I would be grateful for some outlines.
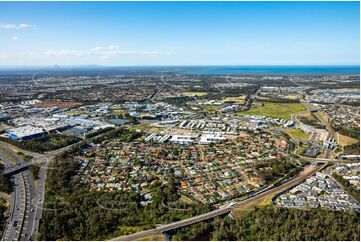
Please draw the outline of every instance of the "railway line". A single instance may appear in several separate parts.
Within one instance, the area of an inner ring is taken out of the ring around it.
[[[337,140],[337,136],[336,133],[330,125],[329,123],[322,119],[319,115],[315,114],[314,116],[325,126],[328,132],[327,139],[328,140]],[[299,98],[299,99],[301,103],[306,109],[306,110],[311,112],[312,111],[315,109],[312,104],[309,103],[303,99]],[[324,155],[324,159],[330,159],[330,158],[332,155],[332,148],[328,147],[327,146]],[[321,111],[316,111],[319,112]]]

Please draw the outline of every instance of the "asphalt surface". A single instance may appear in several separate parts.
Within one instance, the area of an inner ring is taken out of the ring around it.
[[[44,205],[45,195],[45,184],[47,173],[49,163],[56,155],[78,144],[79,142],[53,151],[47,152],[44,154],[40,154],[23,150],[8,143],[0,141],[0,149],[5,152],[16,161],[15,166],[25,163],[11,150],[17,150],[25,154],[33,156],[33,163],[41,164],[40,170],[38,175],[38,179],[35,186],[33,179],[27,170],[15,173],[11,176],[15,184],[14,191],[11,195],[11,205],[10,214],[2,240],[8,241],[15,240],[19,240],[26,241],[35,239],[35,236],[38,231],[43,212],[43,211],[47,209]],[[5,162],[5,169],[15,165],[5,156],[0,156]]]
[[[325,124],[326,130],[327,128],[328,134],[327,139],[333,139],[337,140],[337,136],[335,132],[328,122],[326,122],[321,118],[319,118],[316,114],[315,116],[324,126]],[[301,104],[309,111],[310,111],[313,109],[314,109],[313,105],[306,101],[302,99],[300,99]],[[332,155],[332,149],[327,147],[324,154],[324,158],[329,160]],[[322,112],[320,111],[319,111],[317,112]]]
[[[39,179],[38,180],[38,187],[36,196],[34,200],[34,216],[32,225],[31,229],[31,233],[34,237],[38,231],[40,223],[40,221],[42,217],[43,210],[47,208],[44,208],[45,190],[45,186],[46,176],[48,168],[48,165],[51,159],[49,158],[44,158],[45,162],[41,168],[38,175]]]
[[[0,148],[4,151],[11,157],[15,159],[17,164],[24,162],[20,158],[11,151],[13,148],[21,151],[34,157],[34,163],[42,163],[36,187],[28,171],[22,171],[11,176],[15,184],[13,193],[11,195],[11,203],[10,214],[2,240],[34,240],[35,235],[39,228],[40,220],[45,209],[44,205],[45,189],[45,182],[49,163],[54,156],[68,149],[78,143],[44,154],[40,154],[24,151],[4,142],[0,142]],[[228,213],[236,206],[240,206],[246,204],[256,197],[259,198],[268,194],[265,189],[262,193],[258,194],[254,197],[238,203],[231,207],[227,207],[213,211],[209,213],[201,215],[174,223],[162,226],[152,230],[142,231],[132,235],[124,236],[120,238],[116,238],[116,240],[133,240],[148,235],[178,228],[191,224],[206,220],[220,215]],[[13,165],[7,157],[0,156],[4,160],[6,168]],[[295,179],[286,183],[289,184],[299,180]],[[282,186],[274,189],[280,189]]]
[[[143,237],[148,236],[155,234],[173,230],[186,226],[200,222],[222,215],[226,214],[232,211],[232,209],[244,206],[254,201],[265,197],[271,194],[275,193],[279,193],[284,191],[300,183],[305,179],[323,168],[325,166],[318,166],[303,172],[297,177],[279,186],[273,188],[271,187],[264,190],[249,198],[229,206],[212,211],[205,214],[199,215],[191,218],[176,222],[165,225],[162,225],[154,229],[143,231],[138,232],[133,234],[117,237],[111,240],[130,241],[140,239]]]
[[[15,174],[10,177],[14,184],[14,189],[11,195],[11,205],[9,217],[6,225],[2,240],[8,241],[19,240],[32,240],[32,235],[31,230],[33,226],[34,222],[35,215],[34,208],[34,201],[36,198],[36,191],[32,177],[27,170]],[[2,153],[7,153],[7,156],[1,156],[5,163],[7,168],[14,165],[11,162],[8,157],[12,157],[16,161],[16,165],[19,165],[23,163],[23,161],[7,147],[1,146]]]
[[[25,216],[27,204],[30,201],[26,199],[30,196],[28,192],[30,189],[27,177],[28,173],[22,172],[12,176],[11,179],[14,184],[14,189],[10,196],[11,196],[11,205],[9,217],[7,222],[3,236],[2,240],[20,240],[21,234],[23,227],[23,223]],[[12,160],[9,159],[9,157],[13,158],[16,162],[16,164],[20,164],[22,162],[18,157],[14,155],[12,151],[5,147],[1,147],[1,153],[2,151],[1,157],[5,163],[5,167],[8,167],[12,165]],[[8,155],[2,155],[4,153]]]

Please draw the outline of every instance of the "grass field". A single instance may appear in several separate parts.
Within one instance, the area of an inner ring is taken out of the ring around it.
[[[307,113],[300,114],[299,117],[303,117],[309,121],[312,122],[319,122],[318,119],[317,120],[314,116],[313,117],[311,113],[307,112]]]
[[[299,103],[280,103],[264,102],[262,106],[253,107],[249,110],[236,113],[238,114],[255,115],[259,115],[266,116],[274,118],[281,118],[290,120],[293,113],[296,113],[301,112],[305,110],[301,104]]]
[[[131,132],[132,131],[141,130],[141,131],[154,132],[158,132],[162,131],[166,129],[165,127],[157,127],[151,126],[148,124],[139,124],[141,125],[137,125],[130,127]]]
[[[126,112],[122,109],[113,109],[112,112],[113,115],[122,116],[124,116]]]
[[[183,195],[182,194],[179,200],[181,200],[179,201],[187,204],[192,204],[193,202],[193,200],[188,197],[187,197]]]
[[[162,233],[159,233],[155,234],[143,237],[139,239],[134,240],[136,241],[164,241],[164,235],[163,237]]]
[[[0,206],[6,206],[8,204],[6,200],[4,198],[0,197]],[[7,194],[6,193],[6,195],[7,195]]]
[[[297,100],[299,98],[295,95],[288,95],[284,97],[287,99]]]
[[[66,111],[65,114],[72,115],[81,115],[86,113],[86,111],[82,110],[69,110],[71,111]]]
[[[201,107],[208,113],[211,113],[219,111],[221,108],[221,106],[209,105],[205,105]]]
[[[329,124],[327,123],[329,123],[329,118],[326,113],[322,112],[316,112],[315,115],[325,123]]]
[[[135,125],[131,127],[130,128],[131,131],[141,130],[143,131],[149,128],[149,125],[147,124],[138,124],[140,125]]]
[[[28,161],[32,159],[33,157],[29,155],[27,155],[21,152],[16,152],[16,156],[17,155],[24,161]]]
[[[145,230],[149,229],[149,226],[129,226],[121,225],[123,226],[118,226],[118,231],[117,231],[119,235],[126,235],[138,232],[139,231]]]
[[[204,96],[208,94],[207,92],[183,92],[182,95],[187,96],[193,96],[191,97],[196,96]]]
[[[10,155],[6,152],[1,149],[0,150],[1,155],[8,159],[11,163],[16,164],[16,159]]]
[[[358,141],[357,139],[343,135],[339,134],[338,132],[337,134],[339,142],[340,145],[343,146],[351,145],[357,143]]]
[[[232,102],[236,104],[244,104],[246,96],[240,96],[238,97],[227,97],[221,101],[225,102]]]
[[[253,201],[253,202],[246,205],[245,206],[237,207],[236,208],[232,210],[232,213],[236,219],[240,219],[246,215],[250,212],[252,212],[256,207],[260,207],[265,206],[272,204],[272,197],[277,193],[271,194],[263,198],[259,198],[259,199]]]
[[[288,128],[284,130],[286,131],[285,132],[289,135],[295,140],[300,141],[307,141],[309,139],[310,135],[310,134],[305,132],[300,129],[294,129]]]

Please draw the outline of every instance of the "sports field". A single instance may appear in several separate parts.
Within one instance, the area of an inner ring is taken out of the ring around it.
[[[303,106],[299,103],[279,103],[267,102],[263,102],[263,106],[252,107],[250,110],[238,112],[238,114],[253,115],[257,115],[266,116],[274,118],[281,118],[290,120],[293,113],[296,113],[301,112],[305,110]]]

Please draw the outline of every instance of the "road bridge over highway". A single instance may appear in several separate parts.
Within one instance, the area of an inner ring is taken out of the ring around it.
[[[33,159],[32,161],[26,162],[20,164],[12,165],[8,167],[5,168],[2,174],[5,175],[10,175],[23,170],[27,168],[29,165],[34,164],[34,163]]]

